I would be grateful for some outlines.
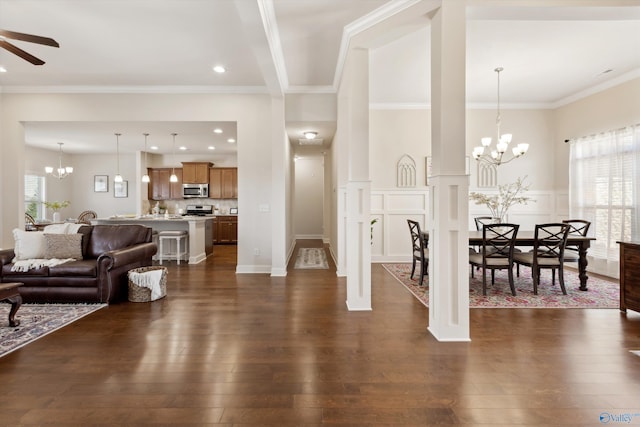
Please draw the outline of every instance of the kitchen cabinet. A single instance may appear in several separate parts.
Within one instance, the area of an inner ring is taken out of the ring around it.
[[[207,256],[213,253],[214,235],[214,230],[215,218],[207,218],[205,221],[205,253]]]
[[[192,184],[202,184],[209,183],[209,168],[214,165],[209,162],[182,162],[183,183]]]
[[[237,168],[211,168],[209,171],[209,198],[216,199],[238,199]]]
[[[217,216],[214,226],[214,242],[217,244],[233,244],[237,243],[238,239],[238,221],[237,216]]]
[[[150,181],[148,185],[148,197],[152,200],[161,200],[182,199],[182,169],[178,168],[175,169],[175,173],[178,178],[178,182],[174,183],[170,183],[170,177],[174,169],[172,168],[148,168],[148,174],[150,178]]]

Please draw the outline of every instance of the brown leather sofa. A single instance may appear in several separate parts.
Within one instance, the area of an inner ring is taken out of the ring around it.
[[[23,272],[11,272],[14,249],[0,250],[1,282],[21,282],[25,284],[19,290],[24,302],[52,303],[57,302],[71,302],[110,303],[127,299],[128,291],[128,281],[127,272],[132,269],[151,265],[153,256],[157,250],[157,245],[152,242],[152,231],[149,227],[133,225],[106,225],[84,226],[77,231],[82,234],[82,260],[73,261],[50,267],[43,267]]]

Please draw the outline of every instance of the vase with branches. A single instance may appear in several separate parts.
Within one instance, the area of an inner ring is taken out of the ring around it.
[[[489,210],[493,218],[500,223],[506,222],[506,218],[509,208],[516,204],[527,204],[530,202],[536,202],[533,198],[523,195],[529,190],[530,184],[525,184],[526,176],[523,178],[518,178],[515,183],[511,183],[498,186],[498,194],[491,195],[475,192],[471,192],[469,195],[470,200],[472,200],[478,205],[485,205]]]

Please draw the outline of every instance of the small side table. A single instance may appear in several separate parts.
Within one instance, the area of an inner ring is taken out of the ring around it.
[[[20,282],[11,282],[9,283],[0,283],[0,301],[6,301],[10,302],[12,306],[8,317],[9,319],[9,326],[14,327],[19,326],[20,322],[19,320],[15,320],[15,316],[22,303],[22,298],[19,292],[19,287],[24,284]]]

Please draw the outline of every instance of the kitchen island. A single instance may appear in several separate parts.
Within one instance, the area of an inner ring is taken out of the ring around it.
[[[155,231],[180,230],[186,230],[188,233],[188,264],[194,264],[199,263],[212,253],[213,249],[213,238],[212,233],[213,217],[195,216],[172,216],[168,217],[160,216],[156,217],[152,216],[131,217],[123,216],[118,217],[92,219],[91,224],[97,225],[138,224],[150,227]]]

